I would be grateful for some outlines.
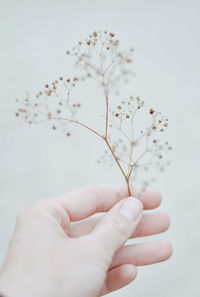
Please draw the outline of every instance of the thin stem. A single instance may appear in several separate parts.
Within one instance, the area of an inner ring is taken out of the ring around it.
[[[129,179],[126,179],[126,181],[128,192],[128,196],[131,196],[131,192]]]
[[[107,138],[104,137],[104,139],[108,147],[116,162],[123,175],[126,180],[127,178],[127,177],[124,171],[117,158],[114,152],[107,139]]]
[[[106,86],[104,76],[105,72],[103,68],[103,58],[102,60],[103,51],[104,43],[102,43],[101,51],[99,55],[100,59],[100,65],[101,71],[102,83],[104,91],[104,93],[106,101],[106,115],[105,132],[105,137],[107,140],[108,132],[108,88]]]
[[[131,146],[130,150],[130,154],[129,163],[131,164],[133,159],[133,153],[134,143],[135,145],[134,140],[134,134],[133,123],[135,115],[135,112],[134,112],[131,118],[131,141],[130,146]],[[129,174],[131,170],[131,166],[130,164],[129,166]]]
[[[105,136],[107,139],[108,133],[108,122],[109,118],[108,103],[108,99],[109,101],[108,96],[108,90],[105,83],[104,76],[102,73],[102,82],[105,96],[106,102],[106,117],[105,132]]]
[[[114,63],[115,63],[116,57],[112,60],[112,61],[105,69],[103,74],[105,75],[105,73],[109,70],[110,66],[111,68]]]
[[[148,134],[146,137],[146,146],[145,150],[137,159],[131,166],[129,173],[127,177],[129,178],[127,179],[130,179],[133,169],[137,164],[140,159],[148,152]]]
[[[71,121],[78,124],[86,128],[97,135],[98,136],[102,138],[104,137],[99,133],[93,129],[82,123],[76,120],[73,120],[75,121]]]
[[[77,121],[79,120],[74,120],[65,118],[57,117],[52,117],[50,118],[41,120],[41,121],[36,122],[36,124],[39,124],[46,121],[51,120],[59,120],[63,121],[61,120],[67,121],[73,123],[75,123],[84,127],[98,136],[102,138],[103,138],[103,136],[95,130],[91,128],[85,124],[81,122]]]
[[[102,135],[95,130],[91,128],[85,124],[76,120],[72,120],[64,118],[56,117],[52,117],[49,119],[45,119],[38,122],[37,123],[37,124],[41,123],[45,121],[52,120],[64,120],[70,122],[72,122],[78,124],[92,132],[104,140],[116,162],[125,179],[127,186],[128,190],[128,194],[130,197],[130,191],[129,180],[117,158],[113,150],[106,137]]]

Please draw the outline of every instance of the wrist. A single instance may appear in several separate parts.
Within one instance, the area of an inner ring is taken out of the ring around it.
[[[11,273],[11,275],[7,275],[3,273],[3,274],[0,275],[0,297],[25,297],[30,296],[28,297],[33,297],[32,292],[33,294],[34,289],[32,287],[33,284],[27,284],[23,275],[17,275],[13,276]],[[40,296],[34,295],[38,297]]]
[[[19,296],[18,292],[18,288],[16,288],[11,279],[9,282],[4,275],[5,274],[0,274],[0,297],[17,297]],[[14,290],[14,296],[13,294],[12,290],[13,292]]]
[[[16,273],[16,270],[15,273],[0,273],[0,297],[52,297],[56,295],[51,293],[56,291],[52,281],[50,280],[48,281],[48,285],[46,285],[46,281],[41,279],[43,278],[42,277],[38,278],[34,274],[28,273],[29,274],[22,273],[24,274]]]

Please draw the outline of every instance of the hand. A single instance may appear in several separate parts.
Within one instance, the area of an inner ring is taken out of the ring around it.
[[[140,189],[134,189],[132,195],[137,198],[141,196],[139,200],[131,197],[126,198],[126,189],[119,187],[91,187],[76,190],[59,197],[43,200],[21,211],[17,218],[14,235],[10,243],[7,256],[0,275],[0,291],[9,297],[68,297],[97,297],[125,286],[136,277],[136,266],[156,263],[168,259],[171,254],[171,245],[166,241],[160,241],[137,244],[123,245],[129,238],[149,235],[161,232],[167,229],[169,225],[169,220],[166,214],[159,212],[150,213],[146,212],[142,213],[142,206],[147,210],[156,208],[161,202],[160,194],[151,190],[147,190],[140,196]],[[91,218],[75,224],[70,223],[85,219],[98,212],[106,212],[101,218]]]

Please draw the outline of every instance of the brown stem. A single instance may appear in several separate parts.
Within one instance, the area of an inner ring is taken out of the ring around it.
[[[118,160],[114,152],[113,151],[113,150],[108,141],[106,137],[104,139],[108,147],[116,162],[123,175],[126,180],[127,178],[127,177],[125,173]]]
[[[105,134],[107,138],[108,132],[108,95],[106,95],[106,129]]]
[[[51,120],[60,120],[69,122],[78,124],[79,125],[87,129],[95,134],[100,137],[104,139],[104,137],[99,133],[85,124],[81,122],[77,121],[79,120],[75,120],[59,117],[49,117],[51,118],[47,118],[40,121],[36,122],[36,124],[39,124],[46,121]]]
[[[108,96],[108,91],[105,84],[104,78],[104,74],[102,74],[102,82],[105,96],[106,102],[106,120],[105,135],[106,139],[108,135],[108,119],[109,121],[108,116],[109,116],[108,111],[108,99],[109,101]]]
[[[130,183],[129,180],[130,182],[129,178],[126,178],[126,182],[128,191],[128,196],[132,196],[131,195]]]
[[[92,132],[104,140],[110,151],[119,168],[123,175],[127,186],[128,196],[131,196],[131,193],[129,181],[129,176],[127,176],[118,160],[109,142],[108,141],[107,137],[103,136],[96,131],[84,124],[76,120],[72,120],[64,118],[58,117],[51,117],[50,119],[53,120],[64,120],[70,122],[72,122],[78,124]],[[39,121],[38,124],[43,122],[49,120],[49,119],[46,119]]]
[[[75,120],[76,121],[71,121],[78,124],[86,128],[95,134],[102,138],[104,137],[96,131],[84,124],[80,122]]]

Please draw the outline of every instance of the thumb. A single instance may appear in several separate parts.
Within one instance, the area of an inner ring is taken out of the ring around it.
[[[96,237],[96,239],[100,246],[102,251],[106,252],[108,257],[111,258],[108,260],[111,260],[116,250],[122,246],[128,239],[135,230],[137,225],[140,220],[142,214],[143,206],[139,200],[133,197],[129,197],[124,199],[119,202],[112,208],[110,210],[100,221],[96,226],[92,234]]]

